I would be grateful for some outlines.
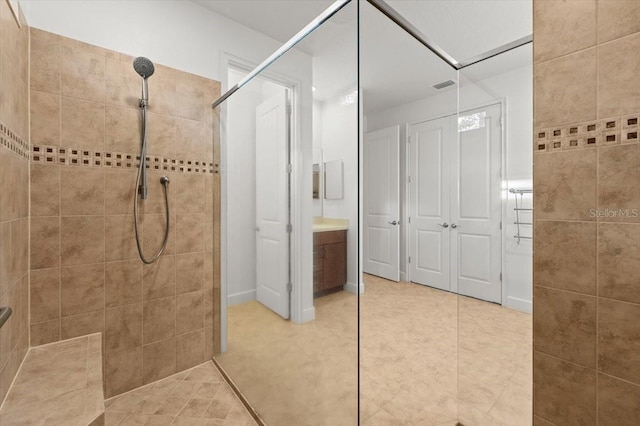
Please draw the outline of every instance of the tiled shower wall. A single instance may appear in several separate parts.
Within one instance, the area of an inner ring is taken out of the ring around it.
[[[21,16],[23,25],[20,29],[6,2],[1,0],[0,5],[0,306],[8,306],[12,308],[13,314],[0,330],[0,403],[2,402],[28,348],[28,254],[29,250],[28,187],[29,158],[28,133],[28,83],[27,79],[29,63],[28,51],[29,31],[23,16]]]
[[[149,164],[149,199],[140,204],[143,247],[148,258],[159,248],[164,230],[164,202],[159,177],[166,174],[171,180],[169,187],[171,232],[165,253],[157,264],[145,265],[139,260],[134,237],[133,212],[136,156],[140,145],[139,102],[142,81],[132,68],[132,57],[32,28],[31,37],[31,130],[33,146],[31,176],[31,342],[33,346],[95,332],[104,332],[105,397],[109,397],[159,379],[209,359],[214,351],[214,287],[219,288],[219,282],[214,280],[213,231],[214,216],[213,195],[217,179],[217,167],[213,162],[214,138],[210,102],[220,94],[220,83],[156,64],[156,72],[149,80],[148,148]]]
[[[633,0],[618,1],[602,0],[558,1],[534,0],[535,121],[534,162],[535,236],[534,271],[534,425],[637,425],[640,418],[640,146],[638,142],[640,113],[640,2]]]

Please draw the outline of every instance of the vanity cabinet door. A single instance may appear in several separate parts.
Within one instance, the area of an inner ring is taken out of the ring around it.
[[[336,287],[340,287],[346,284],[347,267],[346,263],[346,242],[328,244],[324,245],[324,286],[323,290],[331,289]]]

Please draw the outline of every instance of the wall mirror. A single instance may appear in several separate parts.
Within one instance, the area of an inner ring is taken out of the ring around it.
[[[343,160],[334,160],[324,163],[325,171],[325,199],[330,200],[338,200],[343,199]]]

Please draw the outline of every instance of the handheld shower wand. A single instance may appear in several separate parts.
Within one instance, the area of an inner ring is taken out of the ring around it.
[[[142,92],[139,104],[142,124],[141,129],[141,145],[139,165],[135,186],[137,190],[134,196],[134,227],[137,246],[140,258],[146,264],[154,263],[161,256],[165,249],[167,244],[170,226],[169,217],[168,189],[169,179],[167,176],[162,176],[160,182],[163,186],[165,203],[166,221],[166,225],[162,245],[158,252],[152,258],[147,259],[144,255],[140,239],[138,227],[138,194],[142,200],[146,200],[148,195],[146,162],[147,152],[147,119],[148,95],[148,78],[153,75],[155,68],[153,64],[149,59],[143,57],[139,57],[134,60],[133,64],[134,70],[142,77]]]

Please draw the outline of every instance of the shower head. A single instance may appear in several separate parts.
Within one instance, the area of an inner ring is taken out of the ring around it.
[[[133,62],[133,66],[135,70],[139,75],[145,79],[153,75],[155,68],[152,62],[148,58],[142,57],[137,57]]]

